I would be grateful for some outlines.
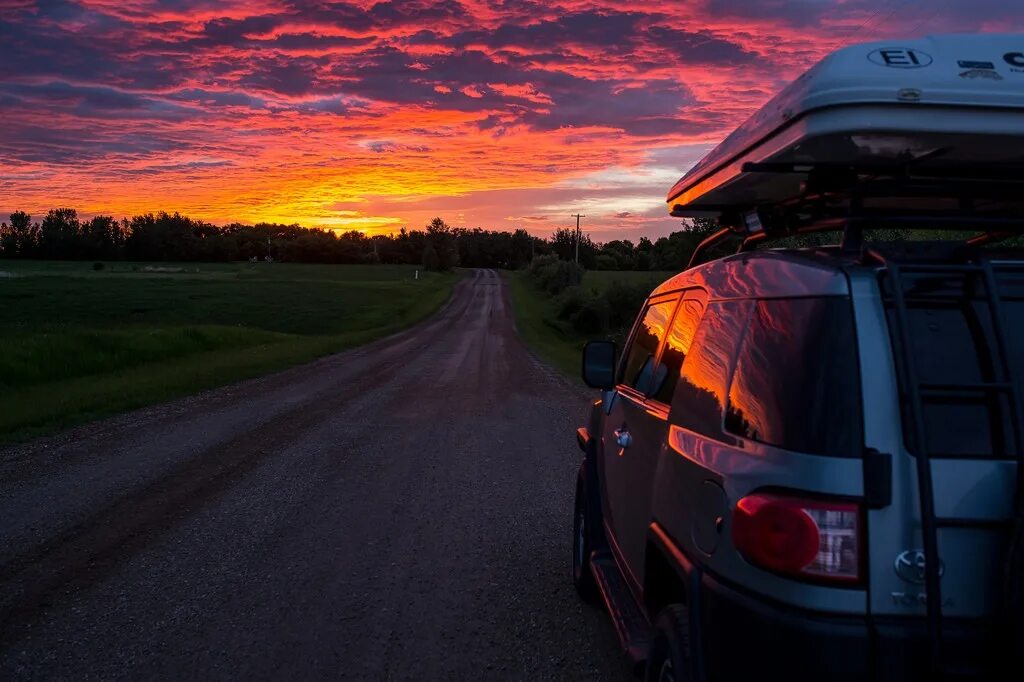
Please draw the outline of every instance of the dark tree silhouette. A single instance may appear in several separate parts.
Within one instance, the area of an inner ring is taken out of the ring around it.
[[[440,271],[448,271],[459,265],[459,248],[456,240],[457,234],[440,217],[436,217],[426,227],[428,243],[428,249],[433,251],[436,258],[432,257],[428,260],[428,251],[424,250],[424,265],[428,270],[433,269]]]
[[[13,257],[29,258],[34,256],[38,242],[39,226],[31,224],[31,216],[23,211],[16,211],[10,215],[10,226],[5,225],[0,231],[0,253]]]
[[[77,217],[77,212],[69,207],[50,210],[42,222],[39,237],[39,250],[56,259],[73,259],[78,253],[84,253],[84,241],[81,231],[81,225]]]
[[[560,228],[555,230],[550,239],[552,249],[560,260],[574,261],[576,257],[576,234],[574,229],[566,228]],[[579,241],[579,262],[584,268],[592,269],[596,267],[598,249],[589,236],[584,234]]]
[[[50,210],[40,223],[33,223],[27,213],[16,210],[0,228],[0,258],[219,262],[270,258],[285,262],[422,264],[429,269],[448,270],[456,266],[522,269],[537,257],[552,254],[560,261],[574,261],[576,253],[575,231],[569,228],[557,229],[549,239],[536,238],[521,228],[511,232],[451,227],[439,216],[422,230],[400,229],[396,234],[368,236],[357,231],[342,232],[274,223],[214,225],[176,213],[143,214],[119,220],[101,214],[83,222],[72,207]],[[642,237],[636,245],[626,239],[597,244],[584,234],[579,243],[579,265],[589,269],[681,269],[695,246],[715,227],[707,221],[699,221],[654,243]]]

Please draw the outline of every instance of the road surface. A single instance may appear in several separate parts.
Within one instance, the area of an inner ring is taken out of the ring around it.
[[[577,601],[569,580],[572,494],[577,460],[573,432],[585,414],[585,393],[534,360],[517,337],[502,280],[494,271],[477,271],[458,284],[448,305],[430,320],[401,334],[291,370],[89,425],[63,434],[0,452],[0,680],[51,677],[97,678],[624,679],[629,672],[606,615]]]

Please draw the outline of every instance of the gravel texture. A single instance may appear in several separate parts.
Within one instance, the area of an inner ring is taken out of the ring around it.
[[[0,452],[0,679],[87,678],[629,679],[629,670],[606,614],[577,600],[570,579],[572,493],[578,456],[573,431],[585,417],[588,395],[536,361],[517,337],[501,279],[494,271],[477,271],[458,285],[448,305],[429,321],[395,336],[300,367],[86,426]]]

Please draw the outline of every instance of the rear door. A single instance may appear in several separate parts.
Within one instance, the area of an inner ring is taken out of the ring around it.
[[[861,352],[865,407],[865,434],[868,445],[893,455],[893,504],[868,512],[871,610],[877,614],[925,616],[926,610],[924,559],[916,469],[918,458],[928,456],[934,492],[933,498],[938,527],[942,613],[947,618],[988,616],[998,609],[1002,582],[1001,562],[1008,541],[1004,522],[1011,514],[1016,485],[1016,457],[1019,447],[1013,426],[1012,404],[1006,393],[988,389],[1020,378],[1024,357],[1024,288],[1004,279],[1000,288],[1003,330],[1007,337],[1008,363],[1014,377],[1007,375],[981,275],[916,273],[909,267],[901,278],[906,307],[906,337],[900,335],[889,283],[883,283],[883,302],[873,296],[874,278],[854,282]],[[920,393],[924,431],[922,439],[915,434],[910,391]]]
[[[663,423],[657,410],[649,413],[647,395],[654,383],[658,355],[679,299],[677,294],[650,299],[637,322],[620,363],[616,388],[611,395],[602,438],[605,519],[610,543],[623,572],[635,590],[639,586],[638,574],[626,554],[628,546],[630,507],[639,502],[638,493],[631,485],[630,468],[635,459],[642,456],[643,450],[658,447],[656,424]]]
[[[634,587],[638,589],[642,580],[647,529],[651,519],[651,490],[658,459],[665,446],[669,406],[683,359],[704,306],[703,293],[687,293],[677,311],[678,295],[651,300],[624,355],[618,384],[604,431],[605,477],[612,535],[618,557]]]

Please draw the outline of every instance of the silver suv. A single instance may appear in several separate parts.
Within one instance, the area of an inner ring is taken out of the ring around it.
[[[753,676],[771,679],[937,679],[943,676],[989,675],[1021,652],[1022,584],[1022,404],[1024,368],[1024,255],[987,246],[1006,232],[969,242],[874,244],[848,232],[841,247],[745,251],[689,269],[663,283],[648,298],[620,355],[610,342],[590,342],[583,353],[583,377],[601,391],[588,425],[576,432],[584,457],[577,480],[572,579],[584,600],[604,599],[626,651],[651,679],[730,680]]]

